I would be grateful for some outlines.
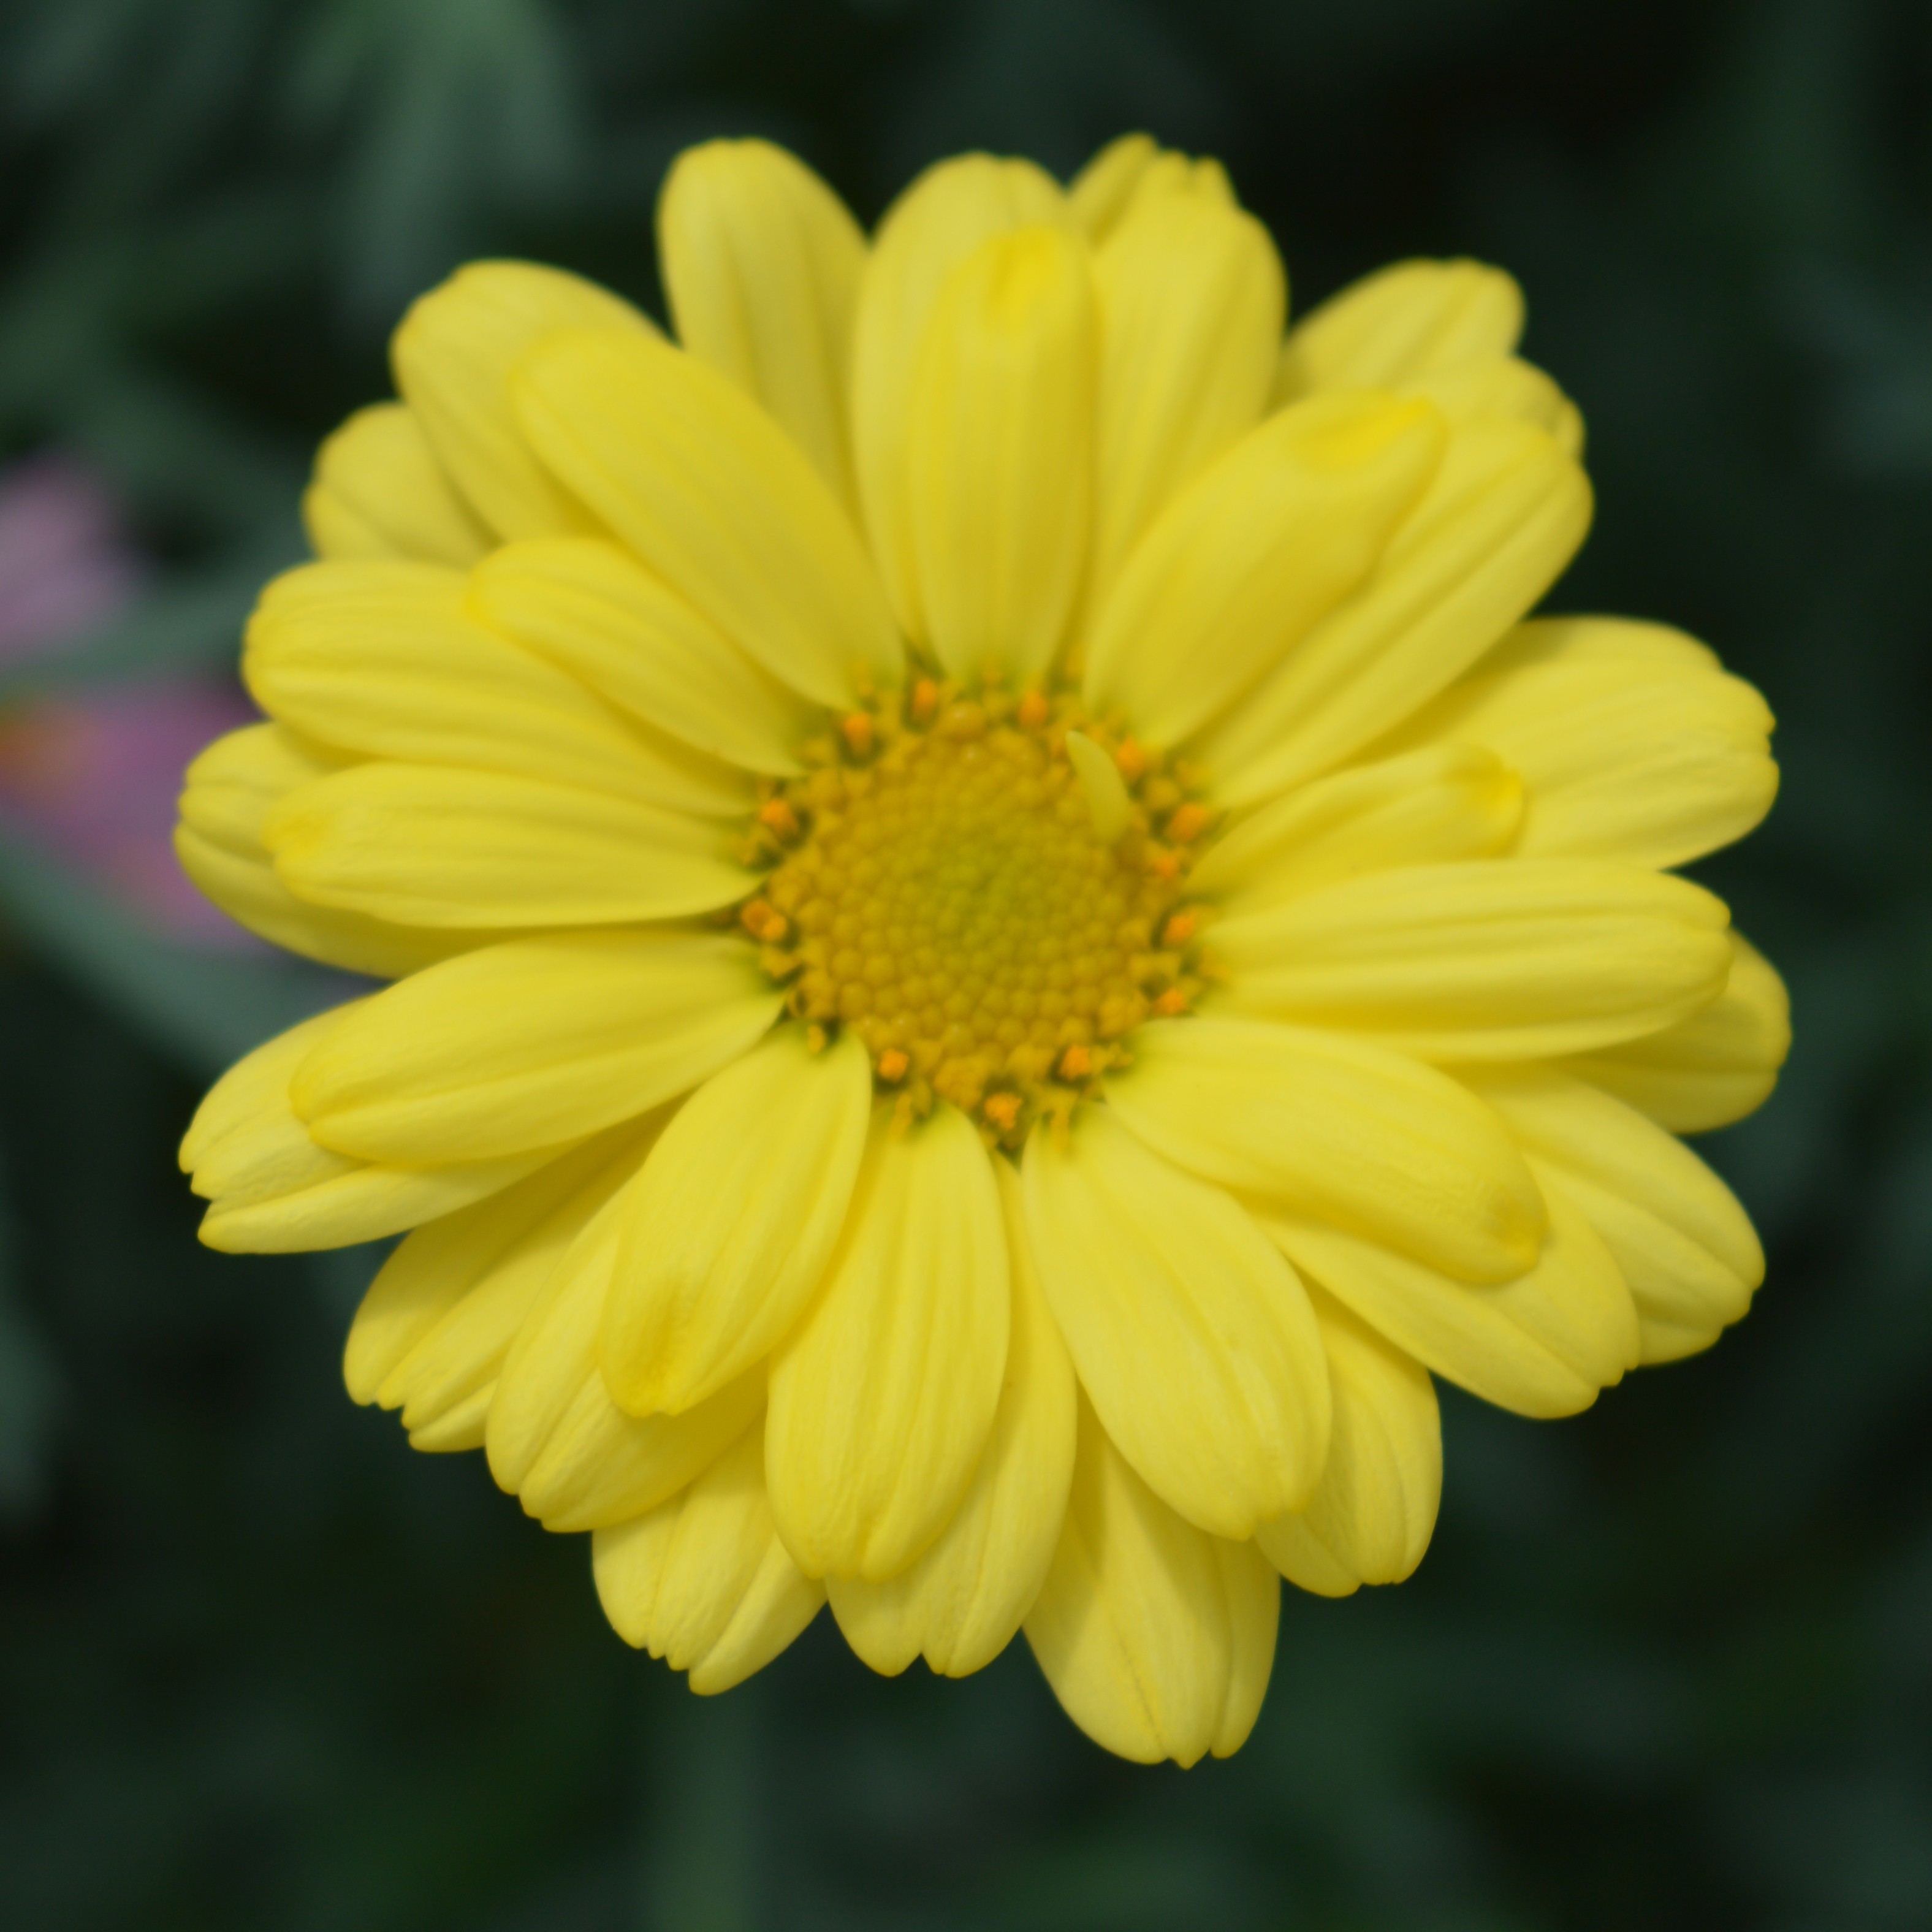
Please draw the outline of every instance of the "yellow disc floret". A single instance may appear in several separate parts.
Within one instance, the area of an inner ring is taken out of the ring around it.
[[[772,789],[759,809],[757,841],[772,871],[763,893],[740,912],[799,1018],[820,1028],[849,1027],[868,1046],[880,1084],[898,1092],[908,1118],[944,1099],[976,1116],[988,1140],[1016,1146],[1040,1111],[1062,1112],[1124,1056],[1123,1039],[1148,1014],[1185,1012],[1200,988],[1194,912],[1179,908],[1188,861],[1210,820],[1161,762],[1083,715],[1074,697],[922,682],[846,716],[808,749],[809,775]],[[1130,807],[1126,830],[1103,841],[1096,822],[1112,825],[1068,758],[1067,732],[1077,730],[1110,756]]]

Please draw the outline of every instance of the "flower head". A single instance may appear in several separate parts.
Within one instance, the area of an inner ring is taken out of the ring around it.
[[[867,238],[815,176],[764,143],[714,143],[682,158],[660,209],[675,344],[614,296],[548,268],[482,263],[422,298],[395,338],[399,400],[358,414],[324,446],[306,507],[320,560],[271,584],[249,628],[244,671],[270,722],[220,740],[191,770],[179,839],[185,866],[234,915],[285,946],[397,982],[261,1048],[209,1095],[183,1148],[218,1247],[292,1250],[410,1232],[356,1316],[346,1363],[352,1394],[396,1408],[420,1448],[485,1448],[495,1478],[550,1528],[592,1532],[598,1590],[617,1630],[716,1690],[759,1668],[829,1600],[852,1647],[878,1670],[976,1670],[1022,1628],[1066,1710],[1113,1750],[1185,1762],[1238,1747],[1261,1706],[1282,1576],[1327,1595],[1407,1576],[1430,1540],[1441,1478],[1434,1376],[1532,1416],[1574,1412],[1632,1366],[1699,1349],[1744,1311],[1762,1261],[1742,1210],[1675,1134],[1736,1118],[1768,1093],[1786,1042],[1782,988],[1709,893],[1668,872],[1754,824],[1774,790],[1762,701],[1678,632],[1615,620],[1526,620],[1581,542],[1590,513],[1576,410],[1514,351],[1522,304],[1507,277],[1471,262],[1407,262],[1343,293],[1286,332],[1282,265],[1220,170],[1122,141],[1065,190],[1030,164],[971,155],[929,170]]]

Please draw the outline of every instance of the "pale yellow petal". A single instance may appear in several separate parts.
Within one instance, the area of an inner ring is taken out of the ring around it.
[[[1280,1025],[1207,1016],[1147,1024],[1135,1034],[1135,1066],[1108,1084],[1108,1105],[1130,1127],[1162,1154],[1209,1179],[1347,1228],[1466,1280],[1502,1282],[1533,1264],[1546,1221],[1540,1195],[1514,1142],[1493,1113],[1444,1073],[1370,1042]]]
[[[882,1582],[835,1576],[829,1583],[833,1610],[852,1648],[875,1670],[895,1676],[921,1653],[935,1672],[959,1677],[980,1669],[1005,1648],[1038,1596],[1060,1536],[1072,1474],[1076,1426],[1076,1387],[1071,1360],[1044,1298],[1024,1227],[1020,1184],[1010,1162],[995,1161],[1012,1272],[1013,1306],[1005,1376],[991,1436],[968,1494],[937,1542],[908,1570]]]
[[[1300,1282],[1237,1202],[1156,1155],[1102,1106],[1086,1108],[1064,1140],[1043,1124],[1029,1142],[1023,1166],[1028,1228],[1046,1294],[1083,1386],[1114,1444],[1162,1500],[1204,1530],[1240,1540],[1252,1534],[1256,1522],[1305,1504],[1320,1474],[1330,1421],[1328,1375],[1313,1316]]]
[[[1538,660],[1491,670],[1487,658],[1393,734],[1386,749],[1450,742],[1487,746],[1522,774],[1528,792],[1518,851],[1525,857],[1595,856],[1662,868],[1679,866],[1743,836],[1762,818],[1776,793],[1778,772],[1768,754],[1772,716],[1756,690],[1694,655],[1591,648],[1593,633],[1657,628],[1602,620],[1557,620],[1521,627],[1540,634]]]
[[[989,1157],[965,1115],[944,1105],[913,1130],[894,1132],[890,1108],[879,1109],[850,1211],[818,1300],[772,1360],[766,1457],[773,1508],[787,1547],[808,1574],[854,1574],[877,1580],[903,1569],[935,1540],[967,1491],[992,1429],[1007,1352],[1011,1302],[1010,1264]]]
[[[1186,1767],[1214,1748],[1225,1754],[1244,1736],[1271,1661],[1279,1596],[1252,1546],[1232,1546],[1184,1521],[1149,1489],[1110,1441],[1084,1401],[1065,1526],[1045,1585],[1024,1626],[1031,1648],[1063,1708],[1089,1736],[1114,1754],[1144,1763],[1171,1758]]]
[[[1096,254],[1102,321],[1095,442],[1095,507],[1090,603],[1112,584],[1130,549],[1164,502],[1234,443],[1258,419],[1269,394],[1286,309],[1286,281],[1278,253],[1264,228],[1244,212],[1188,196],[1160,195],[1136,206]]]
[[[494,1383],[479,1388],[436,1419],[408,1432],[410,1447],[420,1453],[439,1454],[466,1452],[483,1448],[486,1436],[488,1410],[494,1396]]]
[[[1556,440],[1529,424],[1489,416],[1450,424],[1447,450],[1424,491],[1361,586],[1304,638],[1237,710],[1198,741],[1197,753],[1214,775],[1217,796],[1229,806],[1256,802],[1334,766],[1413,713],[1494,644],[1540,598],[1572,558],[1589,525],[1592,499],[1585,473]]]
[[[1259,1526],[1256,1546],[1288,1580],[1322,1596],[1348,1595],[1362,1584],[1398,1582],[1412,1574],[1426,1551],[1436,1522],[1442,1489],[1442,1459],[1438,1408],[1430,1377],[1421,1366],[1328,1294],[1310,1289],[1330,1367],[1335,1412],[1329,1452],[1317,1490],[1305,1510]]]
[[[292,1102],[318,1139],[339,1151],[405,1163],[488,1160],[583,1136],[634,1116],[694,1085],[751,1046],[776,1018],[782,998],[760,973],[753,949],[730,937],[646,929],[515,940],[464,955],[401,981],[361,1005],[303,1061],[291,1085]]]
[[[1222,164],[1211,158],[1191,158],[1179,151],[1162,148],[1144,133],[1120,136],[1100,151],[1081,170],[1070,185],[1069,200],[1082,227],[1096,243],[1106,240],[1126,216],[1139,213],[1154,201],[1176,197],[1212,206],[1232,206],[1235,200]]]
[[[1730,973],[1723,994],[1717,1001],[1675,1025],[1608,1049],[1564,1061],[1569,1070],[1612,1093],[1676,1133],[1700,1132],[1727,1124],[1750,1114],[1768,1096],[1790,1046],[1789,998],[1775,968],[1735,932]]]
[[[846,514],[800,448],[727,376],[664,342],[638,335],[570,334],[550,338],[524,360],[514,384],[520,422],[548,466],[596,512],[655,573],[776,676],[820,704],[851,704],[865,676],[895,685],[902,674],[902,647],[873,568]]]
[[[1118,762],[1088,734],[1076,730],[1068,730],[1064,740],[1067,757],[1088,803],[1094,837],[1102,845],[1112,847],[1133,823],[1135,806]]]
[[[746,776],[639,721],[626,718],[566,671],[464,614],[465,578],[424,565],[316,564],[286,573],[268,585],[248,628],[242,671],[253,695],[273,717],[327,746],[365,755],[490,771],[589,787],[669,808],[735,817],[749,809],[753,793]]]
[[[412,1432],[435,1425],[494,1385],[508,1349],[564,1255],[608,1197],[634,1169],[663,1123],[656,1114],[605,1134],[554,1160],[500,1195],[416,1229],[384,1264],[358,1310],[344,1356],[345,1379],[353,1400],[404,1410],[404,1422]]]
[[[1150,135],[1139,132],[1120,136],[1098,151],[1075,176],[1068,189],[1069,200],[1084,230],[1097,242],[1105,238],[1132,201],[1136,184],[1162,151]]]
[[[994,667],[1018,685],[1042,677],[1059,653],[1084,566],[1094,476],[1094,413],[1097,319],[1092,274],[1084,245],[1052,227],[1029,226],[988,238],[952,273],[940,292],[915,365],[907,432],[908,511],[924,641],[950,672],[969,680]]]
[[[641,722],[700,751],[755,772],[791,776],[801,770],[796,750],[819,716],[789,688],[740,650],[715,625],[616,544],[592,538],[556,538],[502,546],[471,574],[467,610],[544,657]]]
[[[1487,856],[1504,848],[1518,831],[1522,811],[1522,785],[1516,774],[1493,753],[1474,746],[1450,744],[1431,747],[1330,773],[1259,808],[1216,840],[1189,876],[1189,892],[1219,900],[1230,917],[1260,912],[1310,892],[1377,870]]]
[[[449,1213],[506,1187],[550,1156],[545,1149],[493,1161],[418,1169],[366,1163],[320,1148],[293,1112],[288,1089],[294,1070],[352,1009],[344,1006],[316,1016],[267,1042],[230,1068],[204,1099],[183,1142],[180,1156],[196,1192],[212,1202],[199,1234],[206,1245],[226,1252],[289,1252],[350,1245],[383,1238]]]
[[[620,1406],[634,1414],[683,1411],[742,1373],[784,1340],[820,1283],[850,1200],[872,1108],[869,1058],[854,1034],[814,1054],[802,1028],[782,1027],[689,1096],[622,1204],[614,1284],[604,1311],[601,1358],[606,1384]]]
[[[1672,626],[1621,618],[1553,617],[1528,620],[1514,627],[1472,668],[1472,678],[1558,662],[1644,664],[1684,677],[1722,669],[1720,661],[1712,649]]]
[[[392,339],[392,358],[398,388],[458,490],[497,537],[511,540],[594,527],[594,520],[538,462],[520,430],[509,394],[511,373],[529,348],[557,330],[589,328],[656,336],[651,322],[628,304],[580,278],[546,267],[511,261],[470,263],[413,305]]]
[[[824,1584],[803,1576],[777,1537],[764,1481],[762,1431],[754,1425],[686,1490],[647,1514],[593,1532],[592,1574],[606,1616],[623,1640],[689,1673],[692,1689],[705,1695],[729,1688],[770,1661],[804,1628],[826,1599]]]
[[[1120,707],[1144,740],[1166,746],[1199,730],[1285,658],[1298,661],[1330,614],[1372,573],[1393,532],[1425,488],[1442,451],[1442,420],[1430,405],[1367,394],[1323,398],[1274,417],[1246,435],[1169,502],[1137,546],[1094,618],[1082,694],[1096,712]]]
[[[1514,348],[1523,325],[1523,297],[1514,280],[1502,271],[1467,260],[1417,260],[1394,264],[1351,285],[1315,308],[1299,322],[1283,345],[1276,394],[1278,404],[1326,388],[1395,386],[1418,380],[1479,357],[1508,356]]]
[[[1623,1274],[1642,1320],[1665,1324],[1676,1343],[1679,1330],[1702,1332],[1708,1340],[1744,1315],[1765,1274],[1764,1254],[1747,1214],[1724,1184],[1682,1143],[1623,1102],[1573,1077],[1550,1069],[1472,1070],[1471,1084],[1501,1114],[1538,1166],[1546,1166],[1595,1230]]]
[[[413,413],[405,404],[382,404],[357,411],[322,444],[302,507],[304,524],[317,556],[331,559],[409,559],[466,568],[484,554],[490,541],[482,526],[453,489]]]
[[[1545,431],[1573,458],[1581,455],[1583,442],[1583,422],[1574,404],[1545,372],[1514,356],[1493,354],[1478,356],[1394,386],[1401,394],[1426,397],[1454,422],[1484,416],[1500,416],[1528,422]]]
[[[1545,1190],[1550,1226],[1534,1266],[1514,1281],[1472,1286],[1326,1223],[1256,1204],[1256,1218],[1308,1277],[1426,1369],[1504,1408],[1536,1418],[1569,1414],[1583,1409],[1639,1360],[1639,1333],[1635,1307],[1614,1262],[1580,1214],[1558,1190]]]
[[[899,625],[910,636],[924,634],[917,602],[908,489],[906,439],[911,418],[910,400],[926,327],[940,290],[953,270],[990,237],[1034,224],[1075,229],[1072,211],[1058,184],[1031,163],[975,154],[944,161],[925,171],[895,202],[880,224],[866,267],[854,322],[850,368],[853,453],[865,530]]]
[[[1271,1674],[1276,1646],[1281,1593],[1276,1575],[1254,1544],[1216,1538],[1214,1548],[1228,1604],[1231,1647],[1228,1682],[1219,1720],[1210,1742],[1210,1754],[1217,1759],[1232,1756],[1246,1742],[1259,1716]]]
[[[684,151],[668,176],[656,211],[658,248],[670,313],[683,347],[729,376],[764,406],[802,448],[843,504],[855,503],[845,410],[851,326],[866,254],[864,237],[848,209],[818,176],[784,150],[761,140],[714,140]]]
[[[549,1530],[566,1533],[613,1526],[656,1508],[708,1468],[751,1425],[765,1398],[762,1366],[679,1416],[628,1417],[610,1401],[598,1364],[598,1337],[616,1258],[618,1193],[612,1193],[581,1228],[555,1266],[502,1364],[490,1415],[485,1446],[494,1479]]]
[[[1636,867],[1594,860],[1507,859],[1376,872],[1214,926],[1213,944],[1233,1009],[1294,1023],[1364,1032],[1386,1044],[1431,1059],[1525,1058],[1587,1051],[1670,1025],[1718,998],[1730,969],[1727,911],[1720,900],[1686,880]]]
[[[667,919],[714,910],[747,897],[758,882],[736,856],[743,834],[716,818],[700,817],[574,786],[502,774],[384,761],[368,762],[296,788],[268,812],[262,832],[281,882],[304,902],[422,927],[496,930]]]
[[[185,873],[212,901],[251,932],[303,956],[379,978],[397,978],[478,942],[478,934],[433,932],[310,906],[296,899],[278,880],[261,835],[266,814],[290,789],[344,767],[344,760],[304,744],[282,726],[268,724],[242,728],[215,741],[189,766],[175,837],[176,851]]]

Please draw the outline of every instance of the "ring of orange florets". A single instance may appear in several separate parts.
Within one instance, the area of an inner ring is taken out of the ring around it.
[[[1144,1018],[1190,1011],[1204,986],[1198,908],[1186,904],[1186,874],[1214,827],[1186,766],[1147,752],[1113,722],[1088,716],[1075,692],[921,679],[904,692],[874,692],[802,748],[804,776],[766,783],[746,857],[769,877],[735,916],[759,944],[764,969],[787,989],[788,1010],[821,1041],[849,1028],[868,1048],[878,1088],[896,1096],[902,1123],[950,1101],[975,1119],[988,1143],[1016,1150],[1040,1118],[1061,1120],[1130,1057],[1129,1036]],[[1126,829],[1104,843],[1066,744],[1076,730],[1105,753],[1122,779],[1129,810]]]

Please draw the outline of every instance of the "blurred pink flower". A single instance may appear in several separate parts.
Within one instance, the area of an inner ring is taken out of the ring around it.
[[[171,938],[195,944],[252,948],[256,943],[188,885],[172,855],[171,835],[181,774],[188,760],[214,737],[254,716],[244,697],[224,680],[173,674],[26,700],[0,712],[0,819],[79,871],[136,917]],[[73,458],[44,455],[0,473],[0,668],[54,658],[134,600],[149,574],[104,482]]]

